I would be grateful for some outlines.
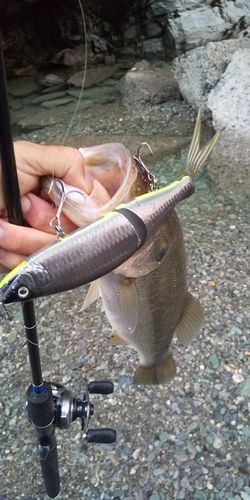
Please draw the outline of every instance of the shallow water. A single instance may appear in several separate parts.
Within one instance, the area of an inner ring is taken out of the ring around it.
[[[137,352],[125,347],[110,347],[106,341],[110,328],[98,302],[83,313],[79,313],[86,287],[49,298],[37,300],[36,304],[42,363],[45,379],[64,383],[77,396],[81,396],[88,381],[107,377],[115,383],[115,393],[109,398],[95,397],[95,415],[90,424],[117,428],[118,444],[106,446],[90,445],[87,454],[81,452],[81,434],[79,425],[74,423],[68,431],[57,432],[62,483],[61,499],[133,499],[137,500],[192,499],[202,500],[219,499],[238,500],[250,498],[249,477],[250,458],[249,449],[250,425],[249,415],[250,379],[250,306],[250,258],[250,204],[231,179],[232,190],[223,191],[212,181],[207,169],[203,167],[195,182],[197,192],[177,208],[184,234],[188,260],[189,290],[199,299],[206,311],[206,320],[204,330],[188,349],[175,341],[172,349],[177,367],[177,376],[168,386],[153,388],[132,386],[132,377],[138,362]],[[2,319],[0,325],[1,386],[2,390],[0,404],[1,449],[0,466],[2,473],[0,492],[4,499],[43,499],[44,495],[35,447],[35,439],[28,423],[23,417],[23,400],[30,376],[20,309],[18,305],[8,307],[14,318],[9,324]],[[110,137],[128,141],[127,146],[136,145],[137,138],[143,137],[156,151],[156,157],[146,158],[162,186],[174,180],[185,160],[187,149],[177,150],[175,154],[166,157],[166,147],[174,135],[186,139],[191,135],[193,112],[182,103],[171,103],[133,114],[116,101],[104,106],[98,104],[78,115],[67,142],[80,146],[79,141],[91,140],[94,134],[100,143]],[[29,132],[14,131],[14,138],[46,142],[62,141],[69,112],[55,126]],[[206,139],[213,131],[204,123]]]

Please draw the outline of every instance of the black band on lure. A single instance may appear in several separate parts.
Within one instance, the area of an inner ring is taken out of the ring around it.
[[[137,235],[139,244],[140,244],[140,248],[143,245],[146,240],[147,236],[147,229],[145,224],[141,218],[136,214],[130,210],[126,208],[120,208],[122,209],[117,209],[116,211],[122,214],[131,224],[134,227],[136,235]]]

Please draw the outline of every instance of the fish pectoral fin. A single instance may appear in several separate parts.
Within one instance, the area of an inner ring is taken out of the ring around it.
[[[116,331],[113,331],[110,336],[108,340],[111,346],[112,345],[128,345],[128,342],[123,339]]]
[[[121,326],[121,330],[125,333],[129,335],[133,334],[137,326],[139,314],[139,298],[134,278],[128,278],[119,281],[119,287],[121,300],[120,301],[121,305],[120,316]]]
[[[158,268],[162,261],[167,257],[170,246],[165,239],[163,234],[162,227],[160,227],[144,246],[141,247],[134,255],[118,268],[115,272],[119,272],[125,276],[133,278],[139,278],[146,275],[151,272]]]
[[[139,385],[156,385],[165,384],[171,380],[176,374],[176,367],[175,362],[171,354],[169,353],[167,358],[164,362],[157,366],[148,367],[141,365],[138,367],[134,375],[133,383]]]
[[[203,325],[205,316],[204,311],[202,307],[198,301],[187,291],[183,310],[182,315],[178,324],[175,330],[175,334],[181,343],[186,346],[190,344],[194,338],[196,338],[199,334]]]
[[[86,309],[101,296],[101,290],[99,286],[98,281],[97,280],[92,282],[89,288],[82,307],[80,310],[80,312],[84,311]]]

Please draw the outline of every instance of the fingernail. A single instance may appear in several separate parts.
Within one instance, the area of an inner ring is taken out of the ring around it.
[[[4,231],[2,227],[0,227],[0,239],[3,237],[4,233]]]
[[[29,211],[31,207],[31,203],[29,199],[25,196],[24,195],[21,199],[21,202],[22,212],[25,213]]]

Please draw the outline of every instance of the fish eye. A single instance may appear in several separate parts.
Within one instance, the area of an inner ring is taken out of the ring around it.
[[[22,286],[18,289],[17,293],[19,297],[19,298],[24,299],[29,295],[29,289],[27,287],[23,286]]]

